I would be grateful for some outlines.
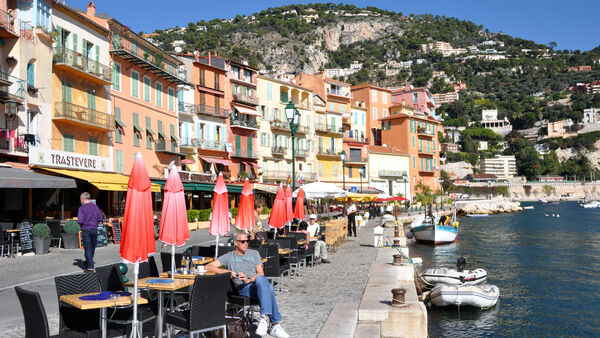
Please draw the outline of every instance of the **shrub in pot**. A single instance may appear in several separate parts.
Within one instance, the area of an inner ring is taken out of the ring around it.
[[[49,251],[50,241],[51,241],[50,237],[51,233],[50,229],[47,224],[43,223],[38,223],[33,226],[34,242],[36,255],[47,254]]]
[[[63,228],[62,239],[63,244],[65,249],[79,249],[79,233],[81,228],[78,222],[74,220],[70,220],[65,223]]]

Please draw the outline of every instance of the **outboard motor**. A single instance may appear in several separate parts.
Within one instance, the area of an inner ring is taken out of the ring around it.
[[[462,272],[465,268],[467,264],[467,260],[465,257],[461,256],[461,257],[457,259],[456,265],[457,269],[458,272]]]

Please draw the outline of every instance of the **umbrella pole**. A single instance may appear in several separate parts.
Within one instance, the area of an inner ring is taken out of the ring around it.
[[[219,240],[219,235],[216,235],[216,239],[215,254],[215,259],[218,258],[218,254]]]
[[[171,267],[172,269],[171,274],[171,278],[175,278],[175,245],[174,243],[171,247]]]
[[[134,265],[134,291],[133,295],[134,299],[133,306],[133,316],[132,325],[131,338],[136,338],[141,337],[141,335],[139,331],[139,323],[137,319],[138,290],[138,283],[139,265],[139,261],[137,261]]]

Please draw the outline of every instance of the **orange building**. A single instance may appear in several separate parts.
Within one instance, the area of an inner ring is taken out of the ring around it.
[[[366,131],[368,140],[367,140],[370,145],[381,145],[381,123],[378,119],[389,116],[389,108],[391,104],[391,91],[388,89],[379,87],[369,84],[362,84],[351,87],[352,95],[355,100],[365,102],[366,110]]]
[[[401,153],[405,153],[409,155],[409,165],[410,189],[411,195],[418,191],[417,186],[420,182],[430,187],[433,191],[437,191],[440,187],[439,180],[440,176],[439,147],[437,136],[440,126],[440,122],[420,111],[413,108],[400,105],[392,105],[390,108],[390,115],[380,119],[382,126],[382,144],[397,147]]]
[[[257,110],[258,100],[256,92],[257,90],[257,69],[248,66],[246,62],[240,62],[232,60],[227,60],[226,66],[229,83],[225,92],[225,97],[230,107],[231,112],[231,116],[229,120],[229,126],[228,137],[231,142],[231,147],[228,155],[233,163],[230,167],[232,180],[244,177],[256,177],[259,167],[257,163],[258,157],[256,149],[257,143],[256,141],[259,128],[256,119],[260,115]]]
[[[95,16],[95,7],[91,2],[87,10],[86,16],[111,31],[109,51],[112,61],[112,84],[110,92],[112,109],[117,127],[114,135],[115,171],[121,173],[130,173],[135,154],[139,152],[143,154],[144,161],[150,177],[163,177],[165,169],[174,158],[177,164],[181,154],[179,150],[177,102],[177,85],[187,84],[176,74],[181,61],[160,49],[132,31],[128,27],[105,15]]]

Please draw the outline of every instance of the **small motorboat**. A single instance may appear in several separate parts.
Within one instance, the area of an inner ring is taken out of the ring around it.
[[[451,285],[475,285],[483,283],[487,280],[487,272],[483,269],[479,268],[474,270],[470,270],[458,271],[453,269],[443,268],[438,268],[434,269],[427,269],[422,274],[423,279],[432,284],[443,283]]]
[[[487,217],[490,215],[486,214],[467,214],[466,217],[474,218],[483,217]]]
[[[539,202],[546,204],[549,202],[545,199],[541,198],[540,197]]]
[[[457,285],[437,284],[429,295],[430,302],[439,307],[451,305],[462,306],[471,306],[484,309],[494,306],[498,301],[500,293],[499,288],[495,285]]]
[[[523,209],[528,210],[534,209],[534,206],[524,206]]]
[[[431,217],[431,215],[427,215],[416,220],[411,224],[411,229],[407,235],[408,239],[414,237],[417,242],[432,244],[437,245],[451,243],[457,239],[459,223],[456,220],[456,209],[455,209],[451,218],[447,216],[442,216],[436,220],[435,217]]]
[[[599,208],[600,206],[600,201],[588,201],[590,202],[580,203],[580,207],[585,208]]]

